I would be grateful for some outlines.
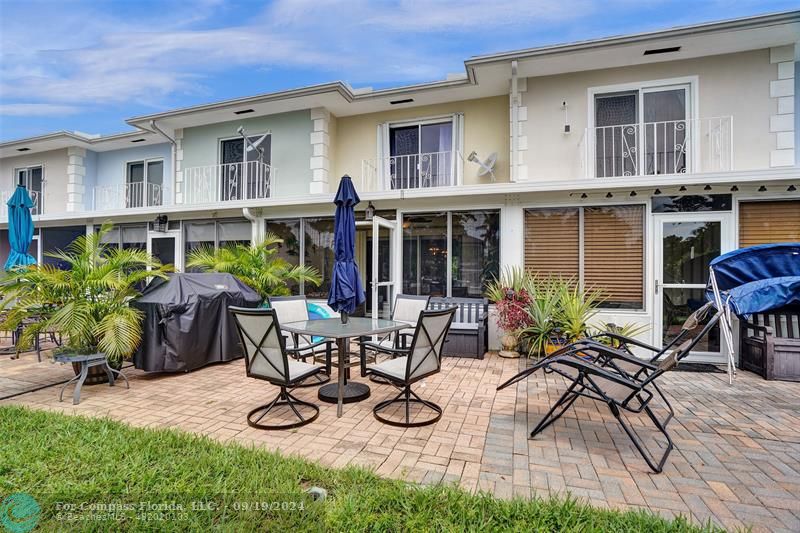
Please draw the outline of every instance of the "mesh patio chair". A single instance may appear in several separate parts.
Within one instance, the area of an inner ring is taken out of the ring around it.
[[[442,351],[446,337],[456,311],[454,308],[437,311],[420,311],[417,319],[414,333],[409,348],[391,348],[377,343],[361,342],[362,359],[362,376],[372,375],[381,377],[402,390],[394,398],[380,402],[373,409],[374,418],[382,422],[397,427],[419,427],[435,423],[442,417],[442,408],[433,402],[423,399],[411,389],[412,384],[440,371]],[[410,409],[413,402],[434,412],[434,417],[421,421],[412,421]],[[391,420],[380,413],[395,404],[403,405],[405,415],[403,421]],[[364,353],[367,349],[393,356],[393,358],[379,363],[367,365]]]
[[[284,334],[287,352],[295,358],[304,362],[310,357],[313,361],[324,362],[325,366],[325,376],[316,375],[314,379],[302,384],[297,387],[304,387],[320,385],[330,381],[332,362],[332,351],[333,341],[329,339],[314,341],[313,336],[301,335],[296,333]],[[268,298],[270,307],[276,311],[281,321],[285,323],[309,320],[307,301],[306,297],[302,295],[294,296],[272,297]]]
[[[647,361],[639,359],[627,352],[599,344],[590,346],[590,351],[594,352],[594,358],[587,358],[583,353],[587,348],[579,344],[566,347],[520,373],[498,386],[499,391],[523,379],[540,369],[546,373],[555,373],[564,377],[571,384],[531,432],[531,439],[540,433],[564,414],[580,396],[605,403],[650,468],[657,473],[661,472],[666,461],[674,446],[671,438],[667,431],[667,425],[674,415],[674,411],[663,393],[657,386],[656,380],[664,373],[676,366],[680,360],[689,355],[691,351],[719,321],[721,313],[717,312],[695,337],[686,339],[666,356],[657,361]],[[661,456],[657,457],[647,450],[635,429],[624,420],[623,411],[635,414],[644,412],[652,422],[654,426],[667,440],[667,445]],[[651,407],[651,401],[658,393],[667,404],[669,413],[664,419],[658,419]]]
[[[415,328],[420,312],[426,309],[430,299],[430,295],[414,295],[398,294],[395,299],[394,305],[391,316],[391,320],[407,323],[410,329]],[[406,330],[399,331],[390,333],[372,342],[388,348],[407,348],[413,333]],[[372,375],[369,379],[374,382],[384,384],[389,383],[384,379],[376,375]],[[378,352],[370,350],[372,356],[368,359],[377,362]]]
[[[265,380],[281,388],[279,394],[269,403],[256,407],[247,414],[247,423],[252,427],[268,430],[290,429],[305,425],[315,420],[319,414],[319,407],[311,403],[300,400],[293,396],[288,389],[295,387],[304,380],[323,372],[323,366],[295,360],[289,357],[276,312],[272,309],[228,307],[235,321],[245,355],[247,377]],[[287,405],[299,421],[281,424],[261,424],[261,420],[275,409]],[[313,409],[313,414],[309,417],[303,415],[299,408]]]

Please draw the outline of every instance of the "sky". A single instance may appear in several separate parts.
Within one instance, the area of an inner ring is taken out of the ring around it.
[[[130,130],[124,119],[165,110],[337,80],[345,81],[355,87],[385,87],[444,79],[448,73],[464,73],[463,61],[471,56],[530,47],[646,31],[702,22],[796,9],[798,1],[734,0],[687,1],[641,0],[276,0],[271,2],[208,0],[112,0],[76,1],[0,0],[0,142],[61,130],[107,135]]]

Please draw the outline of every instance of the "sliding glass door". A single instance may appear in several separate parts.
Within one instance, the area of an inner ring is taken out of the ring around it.
[[[687,172],[689,148],[688,144],[690,123],[689,84],[665,87],[651,87],[622,92],[599,94],[595,96],[595,125],[593,129],[595,156],[595,176],[602,177],[672,174]]]

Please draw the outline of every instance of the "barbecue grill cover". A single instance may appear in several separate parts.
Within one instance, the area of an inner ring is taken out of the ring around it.
[[[258,307],[261,302],[260,295],[230,274],[216,273],[175,273],[166,280],[155,278],[133,304],[145,313],[143,328],[143,340],[134,357],[135,368],[155,372],[169,372],[190,371],[211,363],[234,360],[243,356],[234,322],[227,310],[228,306]]]

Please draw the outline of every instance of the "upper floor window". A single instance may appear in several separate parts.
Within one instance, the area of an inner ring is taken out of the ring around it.
[[[365,160],[362,172],[365,183],[377,181],[374,185],[383,189],[410,189],[457,185],[459,181],[460,157],[463,117],[457,113],[449,116],[390,123],[379,124],[379,138],[378,161]]]
[[[34,204],[32,211],[34,215],[43,213],[43,193],[44,175],[42,165],[19,168],[15,169],[14,173],[15,177],[15,184],[22,184],[28,189]]]
[[[406,188],[432,187],[446,185],[453,185],[453,158],[454,152],[452,120],[441,122],[427,122],[410,125],[389,126],[389,149],[391,177],[391,185],[393,189]]]
[[[220,199],[225,200],[235,200],[259,198],[265,198],[269,196],[271,172],[271,133],[261,135],[249,136],[247,142],[241,137],[220,140]]]
[[[147,160],[128,162],[126,166],[126,180],[125,195],[126,207],[158,206],[163,205],[163,193],[164,163],[162,159],[156,160]]]
[[[691,156],[695,148],[691,144],[692,131],[703,126],[691,117],[690,83],[664,86],[647,86],[612,92],[595,92],[593,98],[593,115],[594,127],[590,129],[590,141],[593,136],[595,177],[671,174],[684,173],[691,167]]]

